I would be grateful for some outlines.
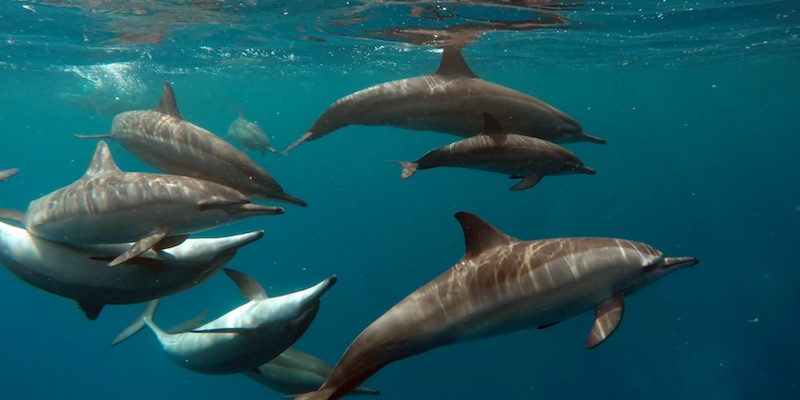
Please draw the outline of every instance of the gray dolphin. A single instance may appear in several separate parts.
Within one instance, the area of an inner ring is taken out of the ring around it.
[[[108,268],[107,262],[127,249],[130,244],[87,245],[79,246],[67,245],[38,238],[24,229],[0,222],[0,259],[9,271],[27,283],[42,290],[77,301],[80,307],[91,321],[96,319],[105,304],[134,304],[168,296],[191,288],[203,282],[227,264],[240,248],[262,237],[263,231],[218,238],[189,239],[170,249],[170,257],[161,257],[156,253],[149,251],[115,268]]]
[[[123,172],[116,166],[106,143],[100,141],[92,161],[83,177],[71,184],[31,202],[26,212],[14,216],[0,211],[0,216],[10,219],[19,219],[29,232],[41,238],[69,244],[90,244],[135,242],[129,249],[110,262],[109,265],[118,265],[150,249],[164,249],[181,242],[188,234],[199,232],[253,216],[282,214],[283,208],[253,204],[244,194],[225,186],[184,176]]]
[[[534,327],[544,328],[595,308],[595,321],[586,344],[586,348],[593,348],[603,342],[617,327],[623,315],[623,298],[668,274],[700,262],[692,257],[670,258],[647,244],[614,238],[569,238],[523,241],[508,236],[473,214],[460,212],[455,215],[463,227],[466,243],[465,256],[449,270],[412,293],[366,328],[347,349],[328,380],[317,391],[295,396],[301,400],[337,399],[348,393],[387,364],[439,347],[459,342],[485,338]]]
[[[249,301],[214,320],[191,331],[170,334],[153,323],[152,318],[158,305],[158,300],[150,302],[140,318],[155,334],[168,358],[180,366],[193,371],[209,374],[227,374],[245,372],[255,369],[282,353],[301,337],[315,317],[320,305],[320,297],[336,283],[336,277],[330,277],[310,288],[278,297],[268,298],[262,287],[252,278],[236,270],[225,269],[226,274],[236,283],[242,294]],[[121,342],[140,329],[141,321],[135,321],[114,340],[114,345]]]
[[[74,135],[80,138],[109,138],[119,143],[139,160],[165,173],[192,177],[218,183],[235,189],[249,196],[282,201],[305,207],[307,203],[286,193],[274,178],[244,153],[210,132],[185,120],[178,110],[173,91],[168,82],[164,82],[164,88],[160,102],[154,109],[130,111],[119,114],[113,120],[111,134],[101,135]]]
[[[224,139],[230,139],[235,141],[244,147],[244,151],[259,150],[263,156],[267,150],[273,153],[278,153],[272,146],[269,138],[257,124],[247,119],[244,114],[240,105],[238,108],[238,118],[232,122],[228,129],[228,134]]]
[[[0,182],[1,182],[5,181],[19,172],[19,168],[10,168],[12,169],[1,170],[0,173]]]
[[[246,376],[263,385],[281,393],[288,395],[313,391],[320,387],[333,371],[333,366],[319,358],[292,348],[289,348],[282,353],[256,370],[245,372]],[[364,386],[360,386],[347,394],[352,395],[358,394],[379,395],[379,391]]]
[[[472,71],[463,57],[460,48],[446,47],[439,68],[433,74],[389,82],[370,87],[341,98],[328,107],[307,132],[283,152],[285,154],[305,141],[318,139],[338,129],[351,125],[364,125],[371,126],[388,125],[407,129],[435,131],[466,137],[478,134],[483,126],[482,112],[488,112],[496,117],[509,133],[535,137],[558,143],[586,141],[603,144],[605,140],[587,134],[575,120],[551,106],[529,95],[481,79]]]
[[[488,113],[484,113],[484,129],[480,134],[431,151],[414,162],[397,161],[402,167],[401,179],[410,178],[418,170],[440,167],[459,167],[477,169],[504,174],[509,174],[511,178],[521,178],[523,179],[510,190],[523,190],[535,186],[544,176],[582,173],[587,174],[596,174],[595,170],[588,167],[573,153],[551,142],[532,137],[507,133],[496,119]]]

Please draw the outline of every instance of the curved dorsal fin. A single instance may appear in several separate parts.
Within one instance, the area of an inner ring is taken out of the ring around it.
[[[485,135],[502,134],[506,134],[508,133],[503,127],[501,123],[491,114],[487,112],[483,112],[484,127],[481,133]]]
[[[153,109],[162,113],[167,114],[175,118],[184,119],[180,113],[177,106],[173,90],[170,84],[166,81],[164,81],[164,87],[161,98],[158,105]]]
[[[121,171],[116,164],[113,159],[107,144],[105,141],[100,141],[97,145],[95,153],[89,166],[84,175],[86,177],[97,175],[101,173],[112,172],[121,172]]]
[[[499,246],[511,244],[518,241],[518,240],[498,230],[487,222],[474,214],[462,211],[455,214],[456,219],[461,223],[465,238],[466,248],[464,259],[472,258],[478,256],[484,252]]]
[[[435,72],[434,75],[469,78],[479,78],[470,68],[463,56],[460,47],[446,47],[443,49],[442,58],[439,67]]]
[[[229,268],[225,268],[224,270],[226,274],[239,288],[242,295],[247,299],[253,301],[258,300],[262,300],[267,298],[266,292],[260,284],[249,276],[239,271]]]

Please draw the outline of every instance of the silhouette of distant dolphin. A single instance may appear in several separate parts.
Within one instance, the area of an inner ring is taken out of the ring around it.
[[[569,238],[523,241],[508,236],[473,214],[460,212],[455,215],[463,227],[466,243],[466,254],[455,266],[409,295],[366,328],[352,343],[339,361],[330,377],[317,391],[293,396],[301,400],[339,399],[348,393],[386,365],[445,345],[490,337],[533,327],[544,328],[594,308],[595,320],[586,344],[586,348],[595,348],[614,332],[622,318],[624,298],[667,274],[698,263],[698,259],[690,257],[670,258],[647,244],[614,238]]]
[[[173,91],[169,83],[164,82],[164,88],[160,102],[154,109],[123,112],[116,116],[112,123],[112,133],[104,135],[74,135],[80,138],[109,138],[117,142],[137,158],[149,165],[165,173],[192,177],[218,183],[235,189],[247,195],[282,201],[305,207],[307,203],[286,193],[273,177],[244,153],[212,133],[185,120],[178,110]]]
[[[604,144],[605,140],[586,134],[575,120],[551,106],[529,95],[481,79],[472,71],[463,57],[460,48],[450,47],[444,49],[440,66],[434,74],[388,82],[367,88],[337,100],[326,110],[301,138],[289,146],[283,153],[287,153],[305,141],[318,139],[338,129],[351,125],[364,125],[371,126],[386,125],[409,129],[436,131],[466,137],[478,134],[483,126],[482,113],[487,112],[495,116],[509,133],[535,137],[556,143],[587,141]]]
[[[240,105],[238,111],[238,118],[231,123],[228,129],[228,133],[225,139],[230,139],[235,141],[244,147],[244,151],[257,150],[263,155],[268,151],[275,153],[277,152],[272,146],[269,138],[257,124],[247,119],[244,114]]]
[[[1,182],[5,181],[19,172],[19,168],[11,168],[13,169],[8,169],[0,171],[0,182]]]

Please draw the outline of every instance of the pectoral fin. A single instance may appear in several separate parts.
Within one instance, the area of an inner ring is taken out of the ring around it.
[[[140,239],[131,246],[126,252],[112,260],[108,265],[112,267],[123,263],[141,254],[154,247],[165,238],[171,229],[167,227],[159,227],[146,236]]]
[[[517,184],[510,188],[513,191],[518,191],[527,189],[532,187],[539,183],[542,179],[544,175],[536,174],[532,174],[525,177]]]
[[[168,330],[167,333],[174,334],[181,333],[193,330],[198,328],[203,325],[208,313],[206,309],[200,314],[193,318],[175,326]]]
[[[7,209],[0,209],[0,220],[16,223],[21,223],[22,219],[24,218],[25,212],[17,210]]]
[[[597,306],[594,324],[586,343],[586,348],[591,349],[599,345],[611,335],[617,328],[622,318],[624,309],[624,302],[621,294],[617,294],[612,297],[604,301]]]
[[[187,332],[196,333],[217,333],[217,334],[221,333],[244,334],[253,334],[257,332],[257,329],[251,328],[221,328],[217,329],[193,330]]]

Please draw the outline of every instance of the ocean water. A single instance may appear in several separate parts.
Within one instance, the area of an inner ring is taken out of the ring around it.
[[[245,1],[123,1],[37,0],[0,3],[0,169],[20,167],[21,173],[0,185],[0,207],[24,209],[31,200],[74,181],[84,173],[96,142],[71,135],[107,133],[116,112],[154,107],[165,79],[172,83],[184,118],[223,136],[241,104],[249,119],[259,122],[280,151],[298,138],[335,99],[374,84],[433,72],[441,58],[434,45],[459,41],[473,70],[482,78],[535,96],[576,118],[589,133],[607,139],[608,145],[581,143],[564,145],[599,173],[547,178],[530,190],[512,193],[506,176],[471,170],[435,168],[401,181],[399,167],[388,160],[411,160],[454,139],[443,134],[386,127],[347,127],[295,149],[285,157],[250,153],[288,192],[309,202],[307,209],[287,205],[285,215],[248,220],[202,234],[212,237],[264,228],[266,237],[240,251],[229,265],[256,278],[272,296],[305,288],[334,273],[340,280],[323,298],[319,315],[296,347],[335,363],[356,335],[395,303],[457,262],[464,252],[462,231],[452,214],[461,210],[474,212],[509,234],[522,239],[576,236],[613,236],[646,242],[672,256],[698,256],[701,264],[663,279],[626,300],[625,318],[613,337],[593,351],[583,348],[594,314],[583,314],[546,330],[530,330],[442,348],[387,366],[366,382],[386,399],[640,399],[800,399],[800,322],[795,314],[800,302],[800,73],[800,3],[793,0],[517,2]],[[164,356],[152,334],[146,331],[113,348],[109,341],[140,312],[141,305],[107,306],[97,321],[87,321],[73,302],[30,287],[9,273],[0,273],[0,395],[5,399],[156,399],[283,398],[242,376],[207,376],[179,368]],[[244,302],[233,283],[221,274],[195,288],[164,300],[155,321],[166,327],[208,310],[212,318]],[[153,171],[112,142],[111,150],[123,171]]]

